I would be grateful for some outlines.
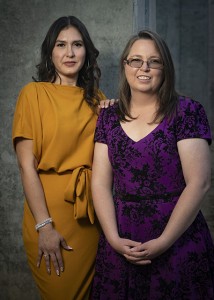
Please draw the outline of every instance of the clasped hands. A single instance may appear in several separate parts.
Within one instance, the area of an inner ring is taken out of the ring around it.
[[[146,242],[145,243],[137,242],[127,239],[121,238],[117,238],[117,240],[112,243],[111,244],[114,249],[119,253],[125,257],[130,263],[138,265],[146,265],[151,263],[152,259],[153,259],[160,255],[168,249],[167,243],[166,243],[162,237],[158,237],[160,238],[153,239]]]

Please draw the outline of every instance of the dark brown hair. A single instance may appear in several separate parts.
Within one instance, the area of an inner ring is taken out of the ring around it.
[[[84,98],[89,105],[93,108],[95,108],[99,102],[98,87],[99,89],[99,81],[101,74],[100,70],[97,63],[97,59],[99,52],[95,47],[85,26],[79,19],[73,16],[69,16],[67,17],[61,17],[54,22],[49,29],[43,42],[41,48],[41,58],[40,62],[37,66],[37,79],[33,78],[36,81],[51,82],[55,82],[57,75],[54,64],[51,59],[53,49],[55,45],[56,40],[60,32],[64,29],[72,26],[76,28],[82,36],[84,44],[86,51],[86,56],[84,64],[82,68],[79,73],[77,84],[77,86],[84,88]]]

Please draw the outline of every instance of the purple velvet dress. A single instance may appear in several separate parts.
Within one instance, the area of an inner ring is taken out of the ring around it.
[[[108,145],[109,157],[113,169],[114,179],[114,200],[119,232],[121,237],[143,242],[159,237],[163,231],[182,191],[186,186],[178,153],[177,142],[183,139],[192,138],[202,138],[211,143],[210,129],[204,109],[200,103],[180,96],[177,115],[170,121],[164,120],[150,133],[139,141],[135,142],[127,136],[120,125],[116,111],[117,105],[104,110],[100,114],[97,125],[95,140]],[[109,245],[103,234],[100,239],[96,262],[96,270],[92,290],[91,300],[198,300],[214,300],[214,248],[211,236],[204,218],[200,211],[194,222],[178,240],[164,253],[152,261],[151,265],[143,266],[137,266],[128,262]]]

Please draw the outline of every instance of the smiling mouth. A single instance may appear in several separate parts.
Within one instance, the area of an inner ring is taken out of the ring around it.
[[[141,80],[149,80],[152,78],[149,76],[142,75],[137,77],[137,78]]]

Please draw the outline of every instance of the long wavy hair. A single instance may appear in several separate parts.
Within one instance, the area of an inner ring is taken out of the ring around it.
[[[100,68],[97,63],[97,59],[99,52],[95,47],[85,26],[79,19],[73,16],[65,16],[59,18],[53,23],[49,29],[43,42],[41,48],[41,56],[40,63],[36,66],[37,70],[37,78],[32,77],[35,81],[50,82],[54,83],[58,75],[55,69],[55,67],[52,61],[52,52],[55,45],[56,40],[60,32],[65,28],[74,27],[78,30],[82,37],[86,51],[86,55],[84,64],[81,70],[80,70],[77,82],[77,86],[78,86],[84,89],[84,98],[87,103],[94,109],[95,109],[100,100],[98,91],[99,87],[99,81],[101,74]]]
[[[156,112],[155,116],[153,120],[150,124],[159,122],[166,116],[170,118],[173,116],[176,111],[176,109],[178,98],[178,94],[175,89],[175,73],[174,66],[170,52],[168,47],[163,39],[156,33],[149,30],[141,30],[138,34],[131,37],[125,47],[120,59],[120,71],[119,94],[119,104],[118,111],[119,117],[121,121],[128,121],[127,116],[132,120],[133,118],[130,113],[130,109],[131,91],[125,75],[124,62],[129,54],[132,46],[137,40],[148,39],[154,41],[156,47],[160,55],[164,65],[163,72],[163,81],[159,89],[158,94],[158,108]]]

